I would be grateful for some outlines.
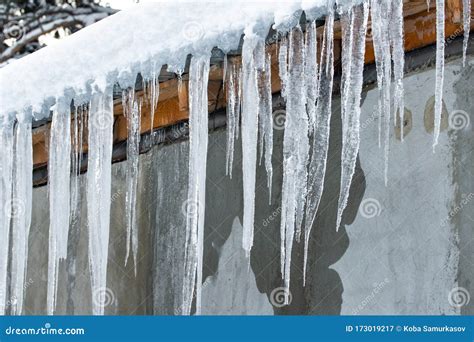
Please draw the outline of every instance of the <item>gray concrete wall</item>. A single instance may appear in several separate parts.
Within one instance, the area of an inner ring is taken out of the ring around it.
[[[473,230],[474,210],[473,168],[473,131],[471,123],[459,131],[449,127],[448,120],[461,109],[471,118],[473,107],[474,61],[471,57],[468,68],[462,69],[460,59],[449,62],[446,70],[444,126],[436,152],[432,152],[430,99],[434,92],[434,69],[427,69],[406,77],[406,138],[402,144],[397,138],[396,127],[392,128],[388,186],[383,183],[383,154],[378,145],[378,119],[374,114],[377,91],[373,89],[366,92],[361,119],[361,149],[348,204],[339,233],[335,231],[336,212],[340,178],[341,127],[339,98],[334,101],[329,157],[325,190],[311,238],[307,282],[303,287],[303,252],[301,244],[296,244],[293,254],[291,304],[282,308],[270,298],[273,290],[282,286],[280,270],[280,211],[282,170],[281,166],[283,131],[275,130],[273,194],[269,206],[265,170],[260,166],[257,171],[255,241],[249,266],[240,246],[243,203],[240,140],[237,144],[232,180],[225,176],[225,130],[215,131],[209,137],[204,258],[203,314],[473,314],[474,302],[458,307],[448,296],[459,293],[459,286],[469,293],[474,291],[472,261],[474,257]],[[183,209],[187,191],[187,141],[158,147],[141,156],[138,204],[140,244],[136,277],[131,263],[125,266],[125,222],[124,211],[126,162],[113,164],[112,213],[107,286],[110,296],[106,310],[106,314],[176,314],[181,299],[185,228]],[[81,222],[71,230],[68,261],[61,265],[59,288],[58,313],[89,314],[91,301],[87,249],[86,204],[82,203]],[[45,314],[47,270],[48,216],[47,187],[34,189],[34,203],[27,279],[25,309],[27,314]]]

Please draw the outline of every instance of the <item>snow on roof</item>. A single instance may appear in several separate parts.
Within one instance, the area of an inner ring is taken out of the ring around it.
[[[31,107],[34,117],[38,120],[48,116],[50,107],[58,97],[66,96],[81,101],[87,101],[92,91],[101,91],[118,81],[123,88],[134,84],[136,75],[139,71],[146,77],[155,70],[159,71],[162,65],[167,65],[171,71],[183,70],[187,54],[210,53],[213,47],[219,47],[225,52],[237,48],[242,34],[266,34],[273,22],[276,29],[285,30],[297,24],[301,10],[305,11],[308,17],[313,18],[324,13],[328,0],[265,0],[171,1],[148,2],[122,11],[82,30],[52,45],[11,63],[0,70],[0,116],[11,115]],[[352,2],[349,0],[338,0],[338,4]]]

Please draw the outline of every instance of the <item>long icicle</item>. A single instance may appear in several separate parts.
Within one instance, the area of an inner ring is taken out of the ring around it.
[[[315,125],[316,119],[316,103],[318,95],[318,72],[317,49],[317,38],[316,21],[313,21],[306,31],[305,48],[306,57],[305,58],[305,76],[306,98],[306,105],[309,122],[309,132],[312,136]]]
[[[243,248],[248,258],[253,245],[254,227],[255,201],[256,168],[257,158],[258,130],[258,93],[257,74],[258,66],[255,57],[255,51],[258,50],[258,45],[264,44],[263,39],[255,35],[249,34],[244,37],[244,42],[242,50],[242,61],[243,65],[242,70],[242,118],[241,129],[243,157],[242,163],[243,171],[243,184],[244,202],[243,225]]]
[[[125,211],[127,231],[125,266],[130,255],[130,246],[132,249],[135,276],[137,271],[138,235],[136,203],[138,183],[139,161],[140,129],[141,108],[142,106],[141,99],[135,97],[135,91],[132,87],[123,91],[122,98],[122,103],[124,110],[124,115],[127,121],[128,140],[127,141],[127,170],[126,183],[127,187],[126,194]],[[152,80],[151,89],[152,89],[156,81]],[[153,89],[151,93],[152,98],[155,93]],[[153,109],[154,98],[151,104]]]
[[[89,147],[87,179],[87,211],[89,242],[89,261],[91,273],[92,301],[92,310],[94,315],[103,315],[107,291],[107,275],[108,253],[110,222],[111,190],[111,174],[113,131],[113,102],[112,91],[108,90],[104,93],[95,93],[92,97],[89,114],[89,127],[88,143]]]
[[[391,22],[390,29],[391,27],[390,35],[392,50],[392,59],[394,67],[394,80],[395,84],[394,97],[394,118],[397,118],[397,111],[398,113],[398,120],[400,124],[400,133],[401,141],[405,140],[404,139],[404,85],[403,81],[404,75],[405,55],[404,48],[404,31],[403,0],[393,0],[391,4]]]
[[[391,6],[389,1],[383,0],[371,0],[371,12],[373,39],[377,76],[377,82],[379,93],[379,144],[383,130],[384,150],[384,177],[385,185],[388,185],[388,167],[390,143],[391,101],[391,62],[392,64],[390,31],[391,19]]]
[[[238,130],[240,111],[240,93],[239,89],[241,68],[239,64],[238,64],[233,61],[229,61],[230,69],[231,70],[226,72],[227,107],[227,136],[226,159],[226,175],[232,178],[233,161],[234,157],[235,141],[238,137]]]
[[[271,64],[270,55],[265,53],[265,51],[260,51],[264,54],[263,69],[258,71],[259,113],[260,155],[260,164],[263,156],[265,160],[265,167],[267,175],[267,186],[269,190],[269,203],[271,203],[273,169],[272,168],[273,140],[273,129],[272,106],[271,72]]]
[[[8,261],[10,234],[11,211],[13,160],[14,137],[13,124],[6,119],[2,119],[5,121],[0,123],[0,205],[0,315],[5,315],[6,307],[7,279]]]
[[[201,297],[203,262],[204,227],[205,207],[206,172],[208,137],[208,97],[207,93],[210,58],[209,54],[201,56],[192,56],[189,72],[189,104],[190,108],[189,129],[189,170],[188,197],[186,203],[187,214],[186,219],[185,273],[183,287],[183,301],[182,314],[190,315],[194,291],[196,286],[196,315],[201,314]]]
[[[15,131],[14,165],[13,172],[13,189],[11,205],[12,227],[12,246],[11,277],[11,313],[14,315],[21,315],[23,311],[24,289],[24,282],[26,274],[28,254],[28,240],[31,222],[32,204],[32,175],[33,169],[32,146],[32,127],[30,119],[30,113],[25,112],[19,116]]]
[[[464,31],[463,52],[463,67],[465,67],[467,55],[467,51],[469,40],[471,21],[471,0],[463,0],[463,27]]]
[[[83,105],[79,106],[76,106],[74,113],[72,145],[71,148],[71,157],[72,163],[71,180],[70,209],[71,207],[70,223],[71,227],[74,227],[80,219],[80,206],[81,194],[79,184],[80,186],[80,178],[83,148],[84,122],[85,117],[84,114],[85,110]]]
[[[360,116],[361,110],[360,105],[363,80],[363,74],[365,55],[365,40],[367,28],[369,8],[368,0],[365,0],[362,5],[351,8],[348,13],[344,13],[341,18],[343,34],[343,57],[342,71],[343,73],[343,89],[341,101],[342,105],[341,111],[342,115],[343,137],[341,163],[341,181],[336,229],[337,232],[341,223],[342,215],[346,207],[349,196],[350,188],[355,170],[360,141]],[[347,63],[343,62],[346,58],[351,60]]]
[[[48,265],[47,308],[48,315],[53,315],[56,307],[56,303],[58,284],[58,273],[59,261],[66,259],[70,218],[71,146],[70,131],[71,123],[70,104],[66,101],[62,99],[58,99],[53,111],[49,149],[48,178],[50,218]]]
[[[445,0],[436,0],[436,30],[437,28],[436,37],[437,44],[436,57],[436,83],[435,85],[434,130],[433,151],[435,151],[436,145],[437,147],[440,132],[441,118],[442,113],[443,93],[444,76],[445,56]]]
[[[309,240],[313,224],[314,224],[324,187],[325,175],[329,142],[330,125],[332,110],[332,94],[334,74],[334,53],[333,49],[334,21],[334,15],[333,2],[328,0],[328,13],[324,33],[323,43],[321,51],[321,57],[319,77],[319,95],[316,110],[316,120],[314,128],[314,135],[308,173],[308,189],[305,224],[304,270],[303,272],[305,278],[307,264]]]
[[[304,36],[301,29],[298,25],[290,34],[289,41],[288,79],[286,91],[287,97],[285,126],[283,148],[283,174],[282,197],[282,210],[281,231],[282,237],[285,241],[282,257],[284,286],[288,291],[290,287],[291,260],[294,239],[299,240],[304,212],[305,201],[307,188],[307,164],[309,156],[309,135],[308,116],[306,110],[306,95],[304,71],[305,63],[305,49]],[[288,295],[284,299],[288,304]]]

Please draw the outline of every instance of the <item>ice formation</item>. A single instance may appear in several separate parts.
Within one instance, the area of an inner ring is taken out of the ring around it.
[[[5,315],[7,292],[7,277],[10,234],[12,186],[13,158],[14,138],[13,123],[5,120],[0,125],[0,207],[0,315]]]
[[[465,66],[466,62],[467,49],[469,40],[471,21],[471,0],[463,0],[463,26],[464,32],[463,53],[463,66]]]
[[[50,315],[54,314],[56,302],[58,283],[58,273],[59,261],[66,259],[70,218],[71,146],[71,139],[63,139],[70,136],[71,119],[70,102],[64,99],[58,99],[53,111],[50,139],[48,174],[50,221],[49,237],[48,270],[47,307],[47,313]]]
[[[13,179],[12,181],[13,189],[10,208],[11,212],[6,214],[11,216],[11,227],[12,231],[11,236],[12,241],[11,264],[11,287],[10,294],[11,313],[14,315],[21,315],[23,311],[24,289],[24,284],[26,272],[28,255],[28,240],[31,222],[32,200],[32,173],[33,169],[32,158],[32,128],[31,121],[27,113],[24,112],[17,116],[17,121],[15,129],[15,139],[13,165]]]
[[[126,265],[130,255],[130,245],[132,250],[135,276],[136,275],[138,244],[138,236],[136,204],[138,182],[139,160],[140,130],[140,125],[142,101],[141,98],[135,98],[135,88],[128,88],[122,92],[122,103],[123,109],[127,122],[128,139],[127,140],[127,164],[126,187],[125,210],[127,238],[126,239],[126,252],[125,263]],[[152,111],[156,103],[154,97],[156,86],[154,80],[150,88],[152,96],[151,103]]]
[[[281,265],[285,288],[289,289],[290,283],[290,271],[292,250],[294,238],[299,238],[304,211],[307,187],[307,164],[309,156],[309,122],[306,110],[306,93],[304,72],[305,66],[305,46],[303,30],[298,26],[289,33],[288,61],[286,81],[286,116],[283,149],[283,169],[281,235],[283,241],[282,260]]]
[[[111,196],[111,169],[113,134],[113,104],[112,89],[103,93],[99,92],[93,94],[89,107],[88,144],[89,149],[88,158],[87,187],[87,212],[89,243],[89,260],[91,277],[92,297],[92,311],[94,315],[103,315],[107,292],[106,284],[107,274]]]
[[[264,156],[265,161],[264,162],[267,175],[267,186],[269,190],[269,201],[271,204],[273,170],[272,165],[273,141],[273,126],[271,76],[271,56],[267,53],[264,50],[260,58],[264,58],[262,70],[257,71],[259,100],[258,109],[259,135],[260,139],[259,147],[260,145],[260,165]]]
[[[145,103],[155,114],[160,93],[159,75],[162,65],[168,65],[168,70],[182,74],[188,54],[192,55],[189,71],[189,91],[190,123],[188,199],[183,206],[186,219],[185,267],[181,313],[190,315],[195,297],[196,314],[201,313],[201,304],[208,125],[208,105],[207,90],[212,47],[220,47],[224,54],[224,89],[227,95],[227,136],[226,173],[232,175],[235,142],[241,132],[243,175],[243,248],[248,258],[253,247],[257,161],[264,162],[271,201],[273,136],[271,56],[265,46],[265,38],[271,25],[279,31],[277,55],[282,96],[286,103],[286,117],[283,147],[283,176],[281,213],[281,271],[285,288],[290,288],[291,259],[294,240],[304,235],[304,274],[307,266],[309,241],[323,193],[328,153],[334,73],[334,40],[335,8],[333,0],[318,0],[283,2],[233,0],[215,3],[213,11],[204,6],[165,2],[160,5],[146,4],[110,17],[64,40],[0,69],[0,79],[28,79],[29,83],[19,82],[0,88],[2,111],[0,118],[0,236],[0,314],[5,313],[7,286],[7,258],[11,256],[11,313],[20,314],[22,309],[32,198],[32,115],[38,120],[49,116],[49,99],[56,97],[50,143],[49,171],[50,209],[51,213],[48,276],[48,313],[54,313],[59,260],[67,257],[68,226],[78,220],[80,203],[79,176],[81,171],[83,136],[88,131],[87,211],[93,314],[104,314],[106,287],[111,197],[111,168],[114,118],[112,88],[116,82],[124,89],[122,101],[128,129],[127,156],[128,162],[126,204],[127,251],[126,260],[133,254],[135,270],[138,244],[136,206],[141,106]],[[388,158],[392,115],[403,128],[404,102],[403,0],[337,0],[342,29],[342,59],[341,102],[342,136],[341,181],[336,226],[338,230],[348,200],[359,148],[359,124],[367,25],[370,6],[379,98],[379,144],[383,140],[385,160],[384,177],[388,182]],[[444,63],[444,0],[437,0],[437,49],[434,147],[439,136],[442,102]],[[177,39],[175,20],[169,13],[180,10],[180,21],[197,23],[199,38],[184,29]],[[464,52],[467,48],[470,23],[470,0],[464,0]],[[319,48],[315,20],[326,14],[323,37]],[[227,52],[237,49],[243,32],[242,64],[235,58],[228,59]],[[69,51],[86,51],[89,58],[83,63],[67,58]],[[134,86],[138,71],[143,77],[143,97],[136,96]],[[299,18],[303,10],[308,22],[299,27]],[[73,119],[70,110],[71,98],[75,107]],[[67,136],[72,136],[72,144],[63,142]],[[154,115],[150,115],[150,130],[154,125]],[[134,29],[130,30],[127,21],[133,21]],[[121,54],[110,54],[120,48]],[[133,32],[148,32],[140,36]]]
[[[235,142],[239,135],[240,114],[241,106],[241,65],[230,61],[230,71],[227,66],[224,80],[227,84],[225,88],[227,92],[227,137],[226,160],[226,175],[229,175],[232,179],[233,160],[234,158]]]
[[[258,71],[263,70],[264,52],[264,39],[252,33],[245,35],[242,51],[242,102],[241,125],[242,156],[244,209],[243,218],[243,247],[248,258],[253,244],[255,204],[255,193],[256,171],[257,158],[258,124],[259,101],[258,90]]]
[[[341,223],[342,215],[347,204],[350,188],[355,170],[356,163],[359,150],[360,138],[360,132],[361,94],[363,82],[363,73],[365,61],[365,55],[366,37],[369,9],[368,0],[365,0],[362,5],[352,7],[349,11],[341,15],[343,53],[342,60],[341,107],[342,131],[341,182],[337,217],[336,230],[338,230]]]
[[[315,221],[322,194],[323,192],[329,143],[330,124],[332,112],[331,107],[334,76],[334,55],[333,46],[334,24],[334,11],[331,7],[326,18],[326,22],[321,50],[321,59],[319,67],[318,99],[316,107],[316,119],[313,130],[312,149],[308,171],[308,188],[305,218],[304,268],[303,273],[306,274],[306,270],[308,255],[309,240],[312,228]]]
[[[436,53],[436,73],[435,96],[434,119],[434,131],[433,152],[437,145],[440,132],[443,98],[444,71],[445,61],[445,0],[436,0],[436,46],[437,44]]]
[[[84,131],[87,109],[85,105],[75,106],[72,130],[71,160],[71,180],[70,199],[71,197],[70,206],[71,210],[70,221],[71,226],[75,226],[78,222],[80,217],[80,204],[81,200],[80,183],[80,178],[83,150]]]
[[[201,313],[201,291],[202,281],[205,205],[206,173],[208,138],[208,81],[210,58],[209,54],[192,56],[189,72],[189,107],[190,111],[189,122],[190,126],[189,139],[189,168],[188,197],[184,207],[186,211],[186,235],[185,258],[185,272],[183,286],[183,303],[181,314],[190,315],[193,299],[194,289],[196,289],[196,315]]]

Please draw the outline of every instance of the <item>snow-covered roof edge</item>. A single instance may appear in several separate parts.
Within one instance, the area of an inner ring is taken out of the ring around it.
[[[13,62],[0,70],[0,116],[9,121],[16,113],[25,112],[32,113],[37,121],[49,115],[51,106],[58,97],[74,98],[76,103],[87,102],[94,91],[103,91],[117,82],[124,88],[134,84],[136,76],[139,71],[146,79],[153,73],[159,73],[162,65],[168,65],[168,70],[176,72],[183,70],[187,55],[207,53],[215,46],[226,52],[237,48],[242,34],[266,35],[271,26],[280,31],[285,31],[296,25],[303,10],[309,20],[325,15],[328,4],[334,6],[335,0],[252,1],[240,0],[228,0],[211,2],[181,1],[175,2],[161,1],[139,5],[111,16],[35,53]],[[360,0],[337,0],[340,9],[360,2]]]

